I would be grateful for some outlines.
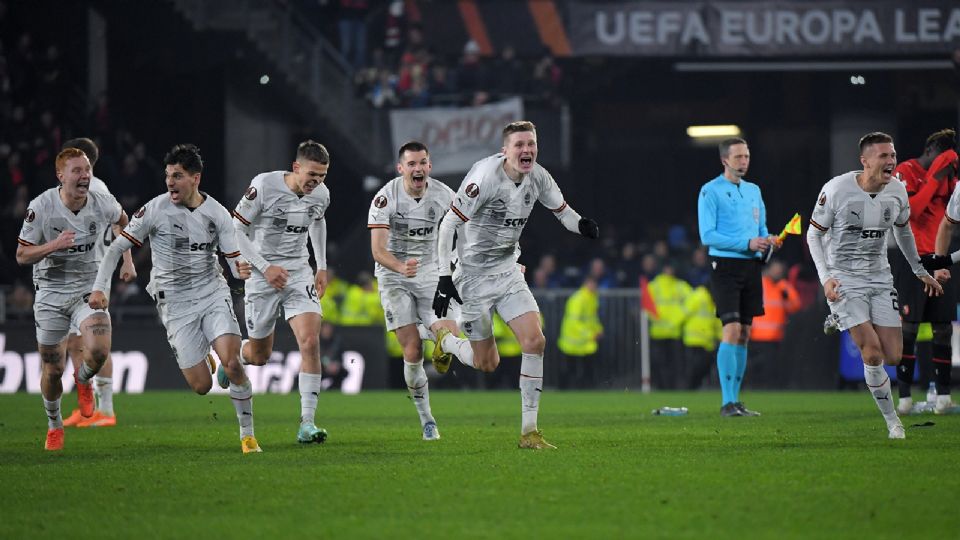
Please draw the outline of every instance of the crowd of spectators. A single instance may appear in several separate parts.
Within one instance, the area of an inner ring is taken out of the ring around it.
[[[5,288],[14,311],[28,312],[32,304],[31,269],[15,264],[16,235],[30,200],[56,183],[53,160],[65,139],[83,136],[93,138],[101,150],[94,174],[104,179],[129,214],[155,194],[160,166],[142,142],[124,127],[122,115],[112,107],[107,92],[88,97],[81,74],[86,68],[63,54],[68,46],[56,40],[56,32],[40,35],[30,30],[41,26],[16,19],[10,3],[0,0],[0,180],[2,235],[0,242],[0,285]],[[496,58],[482,57],[477,43],[468,41],[453,61],[429,50],[419,21],[405,15],[403,0],[392,1],[384,5],[358,0],[300,0],[300,9],[330,9],[317,22],[323,32],[333,35],[356,72],[359,90],[376,106],[476,105],[507,95],[535,95],[546,100],[559,98],[563,74],[549,53],[534,61],[517,57],[512,47],[504,47]],[[653,240],[605,234],[605,243],[590,253],[530,252],[534,259],[526,258],[528,280],[533,288],[578,288],[586,276],[594,277],[599,288],[637,287],[641,277],[652,280],[668,262],[694,287],[707,282],[710,271],[707,254],[685,227],[677,225]],[[150,303],[142,291],[149,275],[149,249],[136,251],[139,275],[138,286],[116,284],[117,303]],[[383,27],[368,31],[372,13],[381,7],[386,10]],[[790,274],[800,291],[817,289],[803,286],[806,276],[797,265]]]
[[[0,231],[0,285],[8,292],[12,310],[28,310],[32,304],[31,268],[18,266],[15,261],[16,237],[30,200],[56,184],[55,159],[64,141],[74,137],[90,137],[100,146],[100,158],[95,168],[95,175],[105,180],[126,210],[137,209],[149,197],[159,169],[142,142],[127,130],[111,106],[106,92],[88,99],[85,87],[84,67],[62,53],[70,46],[57,39],[57,32],[41,32],[47,22],[33,19],[35,11],[17,12],[17,4],[0,0],[0,198]]]
[[[405,1],[372,2],[367,0],[299,0],[296,5],[332,43],[338,44],[339,52],[353,71],[357,93],[375,107],[475,106],[519,94],[526,100],[555,104],[560,102],[564,77],[563,70],[548,50],[535,57],[520,57],[513,46],[506,45],[489,56],[483,55],[477,42],[469,40],[450,51],[436,51],[427,41],[422,20],[417,12],[408,13]]]
[[[697,242],[697,233],[687,231],[683,225],[674,225],[663,234],[650,239],[621,238],[613,242],[608,242],[589,252],[579,251],[573,255],[566,251],[559,253],[545,251],[535,256],[532,266],[527,266],[526,275],[531,287],[541,289],[578,288],[588,276],[595,281],[598,289],[627,288],[638,288],[642,280],[651,281],[668,266],[675,270],[676,276],[695,288],[702,285],[708,285],[711,273],[710,260],[706,249]],[[819,282],[808,264],[796,263],[788,267],[787,279],[800,293],[803,308],[818,302]]]

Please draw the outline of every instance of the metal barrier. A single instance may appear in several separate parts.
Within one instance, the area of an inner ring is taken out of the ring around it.
[[[641,390],[644,386],[644,376],[642,366],[642,346],[641,323],[647,321],[640,309],[639,289],[600,289],[598,295],[600,300],[599,315],[604,331],[596,358],[595,373],[599,389],[620,389]],[[545,382],[548,386],[560,380],[560,363],[564,358],[557,346],[566,301],[577,289],[535,289],[533,292],[544,318],[546,345],[544,370]]]

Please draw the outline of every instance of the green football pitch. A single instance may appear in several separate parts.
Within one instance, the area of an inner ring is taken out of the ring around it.
[[[737,538],[923,538],[928,540],[960,537],[960,519],[954,498],[960,489],[960,417],[925,415],[904,418],[907,440],[888,441],[884,423],[868,393],[746,393],[747,405],[764,413],[760,418],[719,418],[718,393],[546,392],[541,403],[540,426],[558,451],[518,450],[519,392],[433,392],[431,397],[443,440],[422,442],[414,408],[403,391],[321,394],[317,421],[331,433],[326,444],[305,446],[295,442],[299,395],[259,395],[255,397],[256,432],[264,454],[241,455],[236,419],[228,397],[169,392],[117,396],[118,427],[67,429],[65,451],[50,454],[42,449],[46,426],[40,396],[20,394],[0,396],[0,538],[133,538],[137,537],[248,538],[292,537],[347,538]],[[652,417],[651,409],[666,405],[690,407],[686,417]],[[66,414],[74,407],[75,395],[64,398]]]

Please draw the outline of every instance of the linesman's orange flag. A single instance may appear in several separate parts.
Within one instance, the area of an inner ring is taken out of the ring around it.
[[[801,221],[801,217],[799,213],[795,213],[795,214],[786,225],[782,231],[778,236],[778,243],[782,243],[788,234],[800,235],[802,231]]]
[[[648,279],[644,276],[640,276],[640,296],[641,308],[649,313],[653,318],[658,318],[659,316],[656,304],[649,290],[649,284]]]
[[[793,217],[790,219],[776,239],[776,247],[781,247],[787,235],[791,234],[800,235],[802,230],[800,213],[795,213]],[[775,248],[771,245],[764,254],[762,259],[764,263],[768,263],[771,258]]]

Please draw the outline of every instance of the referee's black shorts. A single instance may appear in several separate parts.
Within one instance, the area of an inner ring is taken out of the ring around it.
[[[718,317],[724,325],[735,322],[750,326],[753,318],[764,314],[761,272],[761,261],[755,257],[751,259],[714,257],[712,262],[711,291],[716,305]]]
[[[957,290],[956,279],[951,279],[941,284],[943,288],[943,295],[935,297],[928,297],[924,291],[924,284],[916,277],[905,258],[899,249],[888,249],[888,258],[894,280],[894,285],[898,293],[898,298],[901,316],[904,322],[917,323],[925,322],[938,323],[947,323],[955,320],[957,315]]]

